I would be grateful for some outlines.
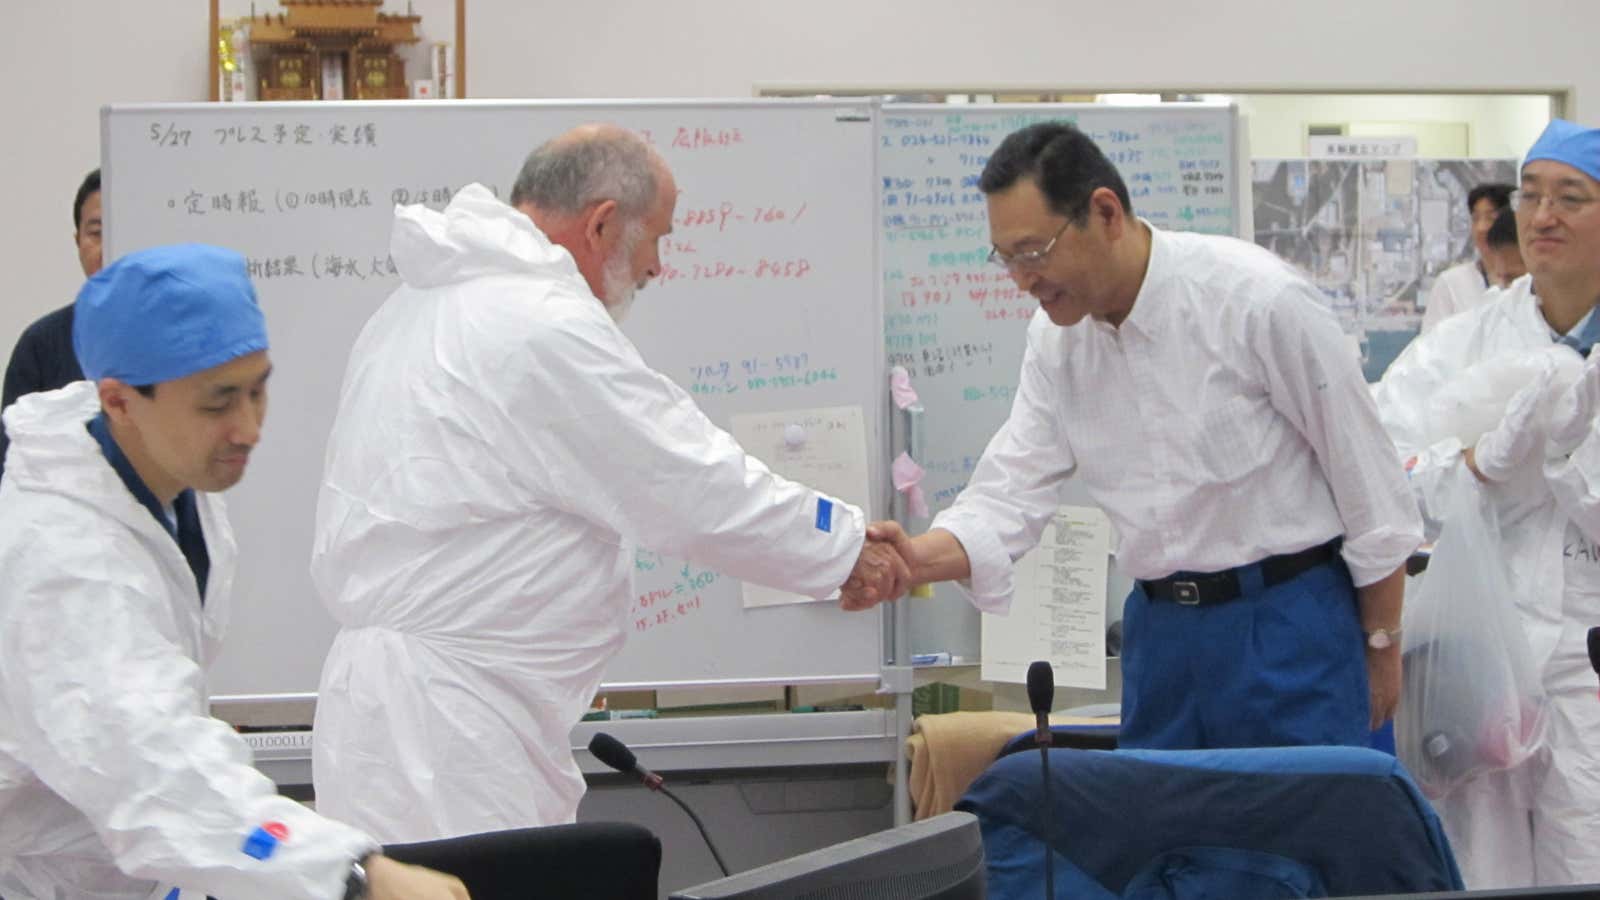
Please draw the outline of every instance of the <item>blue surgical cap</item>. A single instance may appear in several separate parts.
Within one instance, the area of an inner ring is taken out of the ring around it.
[[[1554,119],[1547,127],[1529,150],[1523,162],[1524,166],[1536,160],[1549,160],[1566,164],[1583,172],[1596,181],[1600,181],[1600,129],[1583,127],[1564,119]]]
[[[158,247],[127,254],[92,277],[79,292],[74,309],[73,346],[86,379],[111,377],[135,386],[152,385],[184,377],[268,348],[266,325],[242,256],[230,250],[198,243]]]

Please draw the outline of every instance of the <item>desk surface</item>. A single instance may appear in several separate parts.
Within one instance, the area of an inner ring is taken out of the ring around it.
[[[781,768],[803,766],[888,762],[894,760],[899,746],[891,710],[873,709],[857,712],[781,713],[591,722],[579,723],[571,733],[570,742],[582,772],[592,775],[611,771],[588,754],[586,746],[595,733],[603,730],[627,744],[647,767],[660,772],[695,770]],[[256,766],[281,786],[311,783],[311,732],[303,731],[252,733],[246,736],[256,749]]]

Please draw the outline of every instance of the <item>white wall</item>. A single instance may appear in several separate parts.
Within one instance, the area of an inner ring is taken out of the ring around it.
[[[667,3],[651,0],[559,4],[472,0],[468,18],[470,87],[477,96],[746,96],[754,85],[973,86],[1074,90],[1191,88],[1244,91],[1265,87],[1307,89],[1534,88],[1574,86],[1600,104],[1600,69],[1593,64],[1592,42],[1600,21],[1600,5],[1590,0],[1380,0],[1247,0],[1107,2],[1100,0],[994,0],[982,4],[949,0],[818,0],[789,4],[724,0]]]
[[[1548,122],[1550,112],[1548,97],[1536,95],[1392,95],[1382,96],[1254,94],[1236,96],[1241,111],[1248,116],[1251,156],[1269,158],[1306,156],[1306,125],[1358,122],[1382,122],[1463,123],[1468,126],[1470,145],[1465,155],[1476,157],[1519,158]],[[1422,155],[1436,155],[1423,146]]]
[[[804,86],[1045,88],[1062,90],[1179,89],[1245,92],[1266,89],[1351,90],[1574,90],[1571,113],[1581,121],[1600,122],[1600,67],[1593,64],[1592,40],[1600,30],[1600,4],[1590,0],[1345,0],[1334,5],[1296,0],[1155,0],[1115,3],[1085,0],[993,0],[984,4],[946,0],[816,0],[782,4],[765,0],[610,0],[604,3],[531,3],[524,0],[469,0],[467,90],[475,97],[750,97],[758,88]],[[0,229],[9,278],[0,300],[0,348],[8,348],[28,321],[71,298],[80,280],[69,239],[71,195],[83,173],[97,162],[97,108],[109,102],[199,100],[206,96],[206,4],[201,0],[143,0],[137,3],[13,0],[6,4],[11,45],[0,59],[0,116],[6,123],[8,165],[0,168],[11,217]]]
[[[197,101],[207,97],[207,8],[203,0],[132,3],[59,2],[55,0],[14,0],[6,4],[8,45],[0,61],[0,121],[4,122],[5,165],[0,165],[0,192],[11,198],[0,224],[0,251],[9,277],[0,297],[0,351],[7,359],[17,336],[32,319],[72,300],[83,279],[72,240],[72,198],[84,175],[99,164],[99,108],[105,104],[141,101]]]

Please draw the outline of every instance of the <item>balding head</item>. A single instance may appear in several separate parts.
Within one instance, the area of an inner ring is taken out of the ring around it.
[[[663,159],[636,134],[613,124],[583,124],[541,145],[528,156],[516,180],[511,197],[512,205],[527,214],[552,241],[568,250],[595,295],[619,318],[633,292],[659,273],[658,240],[671,230],[677,187]]]
[[[548,215],[575,215],[594,204],[608,199],[616,202],[623,215],[634,218],[645,214],[656,196],[658,172],[665,169],[658,156],[638,135],[613,124],[584,124],[542,144],[526,158],[512,190],[511,204],[520,208],[530,207]]]

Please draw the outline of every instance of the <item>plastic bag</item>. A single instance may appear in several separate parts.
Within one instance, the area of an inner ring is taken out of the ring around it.
[[[1550,398],[1558,397],[1577,381],[1582,371],[1582,357],[1568,348],[1552,344],[1535,351],[1522,350],[1492,357],[1463,370],[1433,394],[1425,405],[1426,424],[1423,447],[1448,437],[1455,437],[1465,446],[1473,446],[1481,436],[1499,425],[1513,396],[1522,388],[1536,380],[1548,368],[1551,372]],[[1541,423],[1549,417],[1547,412],[1539,418]]]
[[[1517,767],[1543,746],[1546,724],[1546,700],[1510,583],[1494,504],[1483,487],[1461,466],[1451,485],[1448,517],[1425,574],[1409,583],[1403,616],[1403,686],[1395,721],[1397,753],[1425,795],[1436,800],[1480,774]]]

